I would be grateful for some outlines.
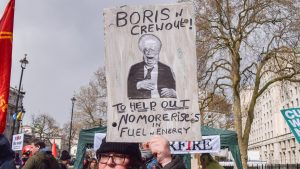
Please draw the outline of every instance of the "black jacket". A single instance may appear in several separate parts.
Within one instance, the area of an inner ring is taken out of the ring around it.
[[[0,169],[16,169],[15,162],[13,158],[14,154],[14,153],[11,148],[11,146],[9,142],[6,137],[2,134],[0,134]]]
[[[186,168],[182,160],[179,156],[174,156],[172,159],[172,161],[170,163],[163,167],[158,164],[156,165],[156,169],[186,169]],[[142,168],[144,169],[147,167]]]
[[[186,168],[183,162],[180,158],[181,157],[176,156],[178,157],[173,158],[172,162],[171,162],[161,169],[186,169]]]

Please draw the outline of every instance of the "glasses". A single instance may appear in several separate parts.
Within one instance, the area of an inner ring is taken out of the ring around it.
[[[100,163],[104,164],[108,164],[107,163],[111,157],[113,163],[117,164],[115,165],[120,165],[124,163],[125,159],[129,157],[127,155],[119,154],[99,154],[98,158]]]

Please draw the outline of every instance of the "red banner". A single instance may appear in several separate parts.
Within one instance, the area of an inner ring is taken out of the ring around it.
[[[11,65],[12,59],[12,51],[13,31],[14,9],[15,4],[15,0],[11,0],[8,4],[0,21],[0,133],[3,133],[5,129],[6,125],[6,120],[8,104],[9,91],[10,83]]]

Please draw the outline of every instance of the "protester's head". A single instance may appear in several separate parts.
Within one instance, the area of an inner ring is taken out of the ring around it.
[[[96,169],[97,167],[97,159],[93,158],[91,158],[89,162],[88,169]]]
[[[154,35],[150,34],[143,34],[139,39],[138,45],[140,50],[143,54],[143,58],[146,65],[150,67],[152,67],[157,64],[157,63],[159,59],[159,55],[161,48],[162,44],[159,38]]]
[[[38,139],[34,139],[31,143],[31,153],[34,155],[35,154],[41,149],[45,148],[46,146],[44,142]]]
[[[213,157],[208,153],[203,153],[202,155],[201,153],[200,159],[202,167],[202,169],[205,169],[210,162],[213,161]]]
[[[71,158],[71,157],[68,151],[64,150],[61,152],[60,160],[66,164],[68,163]]]
[[[110,142],[106,142],[106,138],[104,138],[100,147],[96,152],[96,156],[97,156],[99,162],[98,169],[114,168],[115,169],[125,169],[136,168],[142,163],[141,154],[138,143],[124,143]]]
[[[31,145],[25,145],[22,149],[22,156],[23,154],[28,156],[28,157],[32,155],[31,152]]]
[[[14,156],[14,152],[12,151],[11,146],[7,138],[2,134],[0,134],[0,160],[5,159],[8,157],[12,157],[11,158]]]

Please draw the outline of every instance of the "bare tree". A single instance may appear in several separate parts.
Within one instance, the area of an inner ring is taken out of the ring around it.
[[[69,138],[70,138],[72,139],[70,139],[71,147],[77,144],[73,141],[79,139],[79,133],[78,133],[80,129],[78,125],[74,125],[74,123],[72,126],[71,137],[70,136],[70,122],[68,122],[64,124],[62,129],[61,133],[64,137],[62,139],[62,143],[63,141],[62,145],[63,145],[62,149],[64,150],[68,150],[69,144]]]
[[[299,48],[299,2],[296,0],[198,0],[193,1],[196,8],[197,37],[198,55],[199,58],[208,58],[204,73],[200,73],[199,87],[202,89],[200,109],[208,105],[215,94],[222,95],[232,102],[232,107],[234,118],[235,129],[238,136],[238,142],[241,153],[243,168],[247,169],[247,163],[248,159],[247,150],[250,131],[254,116],[254,108],[258,97],[271,85],[277,82],[287,81],[294,82],[299,82],[299,56],[296,49]],[[242,119],[241,92],[245,89],[251,89],[251,96],[249,104],[245,110],[246,119],[244,125]]]
[[[225,97],[218,95],[213,95],[205,110],[204,110],[201,112],[202,116],[201,115],[202,119],[201,124],[204,125],[212,127],[215,127],[227,129],[233,129],[234,127],[234,125],[232,115],[232,106]]]
[[[81,88],[78,94],[76,94],[76,107],[74,115],[75,123],[76,124],[81,127],[78,128],[90,128],[98,126],[102,126],[105,125],[107,109],[107,103],[106,98],[107,94],[106,81],[105,72],[104,68],[99,68],[94,74],[94,76],[87,86],[81,87]]]
[[[38,138],[46,143],[46,144],[51,145],[52,145],[51,141],[50,140],[56,137],[59,137],[60,135],[61,130],[58,126],[56,121],[50,116],[46,114],[41,114],[37,116],[38,117],[32,116],[32,121],[31,123],[33,135],[36,138]]]

